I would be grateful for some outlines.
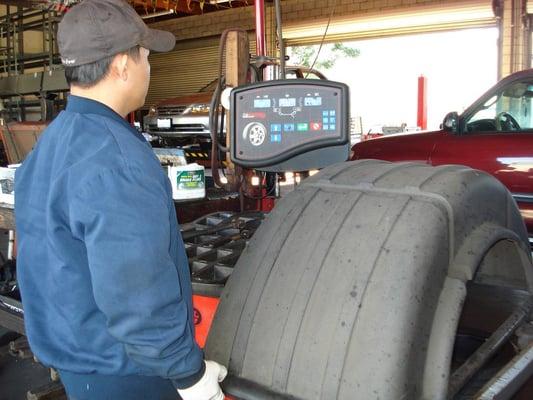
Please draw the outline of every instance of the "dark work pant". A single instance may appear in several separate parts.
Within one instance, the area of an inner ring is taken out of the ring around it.
[[[159,377],[137,376],[110,376],[94,374],[76,374],[65,371],[59,371],[61,379],[70,400],[179,400],[179,396],[171,381]]]

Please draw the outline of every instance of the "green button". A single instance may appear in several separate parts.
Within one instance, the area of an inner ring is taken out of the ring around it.
[[[308,129],[308,123],[298,123],[297,126],[297,131],[308,131],[309,127]]]

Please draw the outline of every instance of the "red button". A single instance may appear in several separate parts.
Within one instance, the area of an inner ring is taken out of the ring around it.
[[[311,130],[314,131],[318,131],[322,129],[322,124],[319,122],[311,122],[310,125]]]

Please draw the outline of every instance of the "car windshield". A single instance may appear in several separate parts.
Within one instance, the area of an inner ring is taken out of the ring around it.
[[[468,132],[493,131],[529,131],[533,130],[533,116],[532,112],[533,100],[533,80],[529,79],[523,81],[513,82],[488,99],[483,105],[478,108],[466,122],[466,128]]]

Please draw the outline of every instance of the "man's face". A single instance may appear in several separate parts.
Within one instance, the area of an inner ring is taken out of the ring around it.
[[[148,61],[149,50],[142,47],[140,49],[140,56],[138,60],[129,57],[127,66],[128,68],[128,78],[131,97],[131,107],[133,111],[143,106],[144,104],[148,89],[150,80],[150,65]]]

